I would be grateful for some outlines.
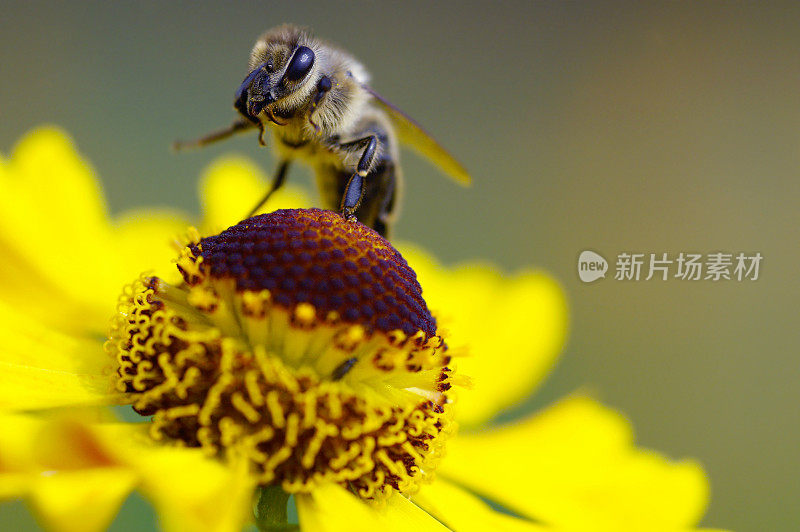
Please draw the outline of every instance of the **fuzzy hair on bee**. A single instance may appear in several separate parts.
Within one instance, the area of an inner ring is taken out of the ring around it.
[[[249,58],[249,72],[235,94],[234,107],[240,116],[231,126],[193,141],[175,143],[175,148],[201,147],[241,132],[258,130],[260,145],[266,145],[265,136],[269,130],[279,162],[271,187],[247,216],[255,214],[284,183],[290,163],[297,159],[313,168],[324,208],[341,211],[344,217],[364,223],[386,237],[397,216],[402,188],[402,176],[399,164],[399,142],[415,149],[455,180],[465,185],[469,185],[470,177],[464,168],[413,120],[371,89],[367,70],[349,53],[314,37],[308,30],[287,23],[267,31],[255,43]]]

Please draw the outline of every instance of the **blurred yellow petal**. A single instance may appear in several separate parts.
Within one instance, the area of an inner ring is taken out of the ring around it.
[[[0,301],[0,335],[4,340],[0,348],[0,361],[10,364],[23,365],[39,368],[81,374],[91,374],[96,375],[107,374],[111,366],[110,357],[103,349],[100,341],[77,338],[53,329],[19,312],[15,309]]]
[[[700,466],[691,461],[670,461],[652,452],[634,448],[630,424],[619,414],[587,398],[575,397],[563,401],[536,415],[511,425],[472,435],[455,438],[448,446],[448,454],[438,470],[446,477],[537,521],[563,528],[586,530],[676,530],[692,526],[699,520],[708,501],[708,483]]]
[[[4,250],[4,267],[0,275],[0,299],[49,325],[77,334],[103,334],[106,330],[109,316],[113,313],[120,288],[143,271],[168,265],[174,254],[169,242],[186,229],[185,217],[171,211],[132,213],[113,226],[107,213],[101,188],[92,168],[83,160],[66,134],[55,128],[40,128],[27,135],[19,142],[10,158],[0,163],[0,187],[4,192],[0,197],[0,245]]]
[[[451,529],[461,532],[481,532],[486,531],[509,532],[541,532],[552,529],[495,511],[489,505],[470,493],[442,479],[438,479],[432,484],[423,486],[419,492],[412,497],[413,501]]]
[[[254,484],[245,467],[226,466],[205,456],[199,449],[177,448],[166,448],[141,446],[135,456],[129,457],[131,466],[142,476],[141,491],[151,500],[160,515],[163,528],[169,532],[238,532],[252,516],[251,504]]]
[[[32,484],[36,479],[30,472],[38,473],[41,469],[36,462],[32,448],[33,435],[37,434],[40,424],[29,416],[0,414],[0,500],[14,498],[20,498],[28,493]]]
[[[49,530],[60,532],[92,532],[105,530],[114,518],[122,503],[134,487],[136,476],[132,471],[115,468],[105,469],[55,472],[41,475],[34,484],[29,495],[32,507]]]
[[[0,503],[4,500],[18,498],[29,491],[31,482],[30,476],[22,473],[6,473],[2,472],[2,467],[0,467]]]
[[[85,340],[52,329],[0,302],[0,334],[4,339],[0,352],[0,410],[27,410],[71,405],[108,403],[111,399],[110,381],[108,375],[111,362],[99,341]]]
[[[383,518],[385,523],[383,530],[397,530],[398,532],[412,530],[416,532],[433,531],[445,531],[448,529],[429,514],[402,495],[395,493],[383,505],[378,504],[377,509]]]
[[[146,438],[146,424],[89,424],[76,417],[36,417],[25,415],[2,415],[0,419],[0,495],[6,497],[25,496],[32,500],[37,511],[55,530],[81,530],[74,517],[84,512],[97,522],[86,523],[92,530],[104,528],[129,492],[136,486],[156,506],[166,531],[204,531],[227,532],[239,531],[249,518],[253,484],[245,467],[231,467],[205,456],[201,450],[158,446]],[[70,493],[59,495],[63,489]],[[93,499],[98,507],[91,507]]]
[[[73,299],[81,301],[87,285],[81,282],[92,278],[84,275],[87,259],[94,263],[108,251],[109,238],[107,217],[99,183],[95,178],[93,171],[80,157],[67,136],[56,128],[40,128],[24,137],[17,145],[10,159],[4,164],[0,173],[0,186],[4,192],[0,197],[0,240],[17,262],[22,261],[29,274],[42,277],[45,283],[56,286]]]
[[[104,248],[93,255],[84,257],[84,269],[72,281],[75,286],[82,287],[80,294],[83,304],[92,310],[93,314],[84,318],[82,330],[99,335],[106,335],[109,317],[115,312],[118,298],[123,286],[144,273],[163,275],[167,280],[177,275],[173,262],[176,254],[176,243],[183,237],[189,224],[185,215],[179,212],[165,209],[132,210],[125,213],[108,226],[109,236]],[[69,312],[66,308],[57,312]]]
[[[380,529],[379,517],[371,508],[338,485],[328,484],[319,487],[310,494],[297,494],[296,503],[300,525],[303,532],[336,532],[348,530],[355,532],[373,532]]]
[[[318,486],[311,494],[301,494],[296,496],[297,507],[301,528],[305,532],[350,532],[403,531],[412,530],[418,532],[447,530],[443,525],[403,496],[395,494],[382,504],[370,505],[357,498],[340,486],[333,484]]]
[[[177,275],[174,263],[177,242],[183,237],[189,224],[187,216],[179,211],[167,209],[130,210],[116,218],[109,226],[110,235],[107,246],[100,255],[85,257],[83,276],[84,290],[82,294],[90,307],[97,310],[97,321],[84,323],[85,329],[106,336],[110,316],[116,311],[117,300],[124,286],[143,273],[163,275],[167,280]]]
[[[150,273],[168,278],[177,274],[174,264],[177,242],[182,238],[190,224],[188,216],[181,212],[168,209],[131,210],[122,214],[115,220],[112,230],[115,249],[113,260],[115,275],[124,284],[144,273]],[[118,297],[122,286],[116,281],[116,296]]]
[[[0,498],[26,497],[47,529],[67,532],[104,530],[114,517],[122,502],[132,490],[137,480],[135,472],[115,462],[113,457],[86,424],[70,418],[41,418],[25,415],[1,415],[0,420]]]
[[[251,506],[254,484],[243,464],[228,465],[207,456],[199,448],[168,447],[153,443],[147,436],[148,424],[117,424],[94,425],[92,429],[99,445],[111,455],[111,460],[127,467],[138,475],[138,488],[146,498],[150,500],[160,515],[162,527],[168,531],[192,532],[196,531],[225,532],[240,531],[251,515]]]
[[[32,454],[32,441],[40,426],[40,422],[29,416],[0,413],[0,474],[7,475],[0,478],[0,491],[8,496],[15,492],[11,487],[15,486],[20,487],[19,478],[13,478],[12,475],[21,474],[38,469]],[[14,494],[20,495],[21,491]]]
[[[65,259],[72,259],[71,255],[81,255],[84,246],[91,245],[90,239],[81,239],[77,242],[71,242],[70,235],[105,236],[101,233],[107,220],[106,209],[100,185],[95,177],[93,169],[80,157],[67,134],[59,129],[51,127],[42,127],[31,132],[20,140],[9,160],[5,161],[0,177],[4,193],[1,200],[3,207],[1,215],[3,222],[14,221],[16,230],[14,235],[20,249],[35,257],[47,256],[52,250],[73,250]]]
[[[8,364],[0,361],[0,409],[9,410],[26,410],[41,409],[72,405],[109,404],[111,396],[108,392],[108,378],[103,376],[76,374],[27,366]]]
[[[205,172],[201,181],[201,206],[205,217],[201,226],[203,234],[214,234],[242,220],[263,196],[269,188],[272,177],[266,177],[261,170],[248,159],[243,157],[229,156],[218,159]],[[303,208],[311,205],[309,198],[301,189],[287,185],[273,195],[259,213],[272,211],[285,208]]]
[[[38,416],[23,414],[0,414],[0,472],[32,474],[36,476],[43,472],[89,470],[100,468],[119,468],[125,465],[118,457],[130,444],[130,436],[134,432],[127,430],[123,433],[114,428],[113,437],[103,435],[108,425],[114,427],[118,425],[93,424],[84,420],[85,415],[74,413]]]
[[[475,425],[490,418],[500,410],[514,404],[528,395],[550,370],[564,343],[567,327],[567,309],[562,289],[552,278],[541,272],[526,272],[504,277],[487,265],[469,264],[454,268],[444,268],[423,251],[409,246],[402,246],[402,253],[417,273],[426,301],[444,329],[448,344],[456,353],[463,349],[465,356],[454,361],[460,373],[469,376],[473,382],[473,388],[459,392],[457,414],[462,425]]]
[[[42,273],[6,241],[4,228],[0,225],[0,248],[4,250],[3,266],[0,270],[0,300],[20,313],[24,313],[33,318],[58,330],[81,332],[85,330],[87,322],[98,322],[102,319],[99,312],[88,303],[76,299],[51,280],[44,277]]]

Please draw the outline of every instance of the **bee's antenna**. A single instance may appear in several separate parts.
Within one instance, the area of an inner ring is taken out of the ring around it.
[[[218,141],[226,139],[237,133],[253,128],[255,124],[248,120],[242,119],[236,121],[230,126],[226,128],[212,132],[192,141],[176,141],[171,144],[171,149],[176,152],[190,149],[201,148]]]

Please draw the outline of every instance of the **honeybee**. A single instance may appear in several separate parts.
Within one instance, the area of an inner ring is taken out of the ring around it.
[[[340,211],[345,218],[358,220],[386,237],[397,215],[402,183],[397,141],[405,143],[426,157],[448,175],[463,185],[470,184],[470,176],[463,167],[414,121],[370,88],[368,73],[362,65],[348,53],[313,37],[307,30],[289,24],[270,29],[257,40],[250,54],[249,72],[235,94],[234,107],[240,116],[228,127],[190,142],[176,142],[174,148],[202,147],[241,132],[258,131],[260,145],[266,145],[264,138],[267,128],[271,131],[279,162],[272,184],[247,217],[256,213],[276,190],[284,184],[290,163],[297,159],[309,164],[314,171],[324,208]]]

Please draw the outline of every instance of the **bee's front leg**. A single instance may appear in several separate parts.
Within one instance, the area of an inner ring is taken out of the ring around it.
[[[364,181],[375,159],[378,152],[378,137],[375,135],[370,135],[357,140],[339,145],[339,148],[348,151],[352,151],[363,150],[356,168],[356,172],[350,178],[346,186],[342,196],[340,208],[344,217],[349,220],[355,219],[355,212],[359,207],[363,199],[365,190]]]
[[[308,118],[309,123],[314,127],[315,131],[319,134],[321,130],[320,126],[314,121],[313,117],[323,98],[332,88],[332,84],[331,79],[327,76],[322,76],[317,85],[317,91],[311,103]]]
[[[258,210],[268,201],[272,194],[281,188],[284,184],[290,162],[287,158],[280,161],[277,171],[270,187],[263,197],[261,199],[251,210],[244,219],[250,218],[255,215]]]

